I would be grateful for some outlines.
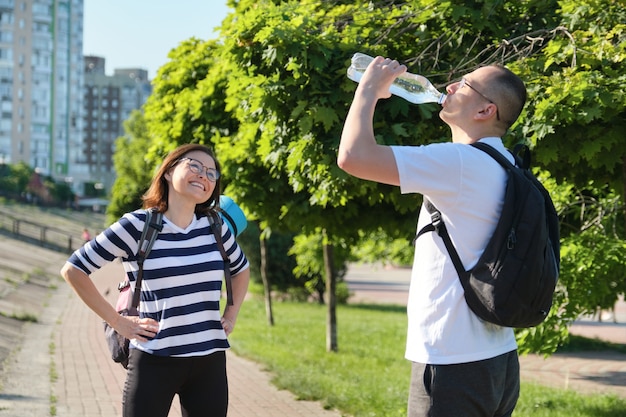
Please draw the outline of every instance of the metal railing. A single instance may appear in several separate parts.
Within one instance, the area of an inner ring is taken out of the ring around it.
[[[71,253],[82,244],[82,241],[71,233],[61,229],[40,224],[29,220],[25,220],[5,213],[0,213],[0,233],[31,243],[57,251],[67,253]]]

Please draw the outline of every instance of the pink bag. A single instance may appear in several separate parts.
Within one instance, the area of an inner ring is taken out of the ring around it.
[[[130,283],[127,279],[118,285],[119,296],[116,305],[116,311],[122,316],[139,316],[138,306],[140,301],[141,285],[143,274],[143,263],[156,239],[158,233],[162,228],[162,214],[151,209],[146,211],[146,218],[144,228],[139,243],[136,258],[139,268],[136,281],[136,292],[131,291],[131,287]],[[105,336],[113,361],[120,364],[126,369],[128,365],[129,353],[129,340],[121,335],[107,323],[105,321],[104,326]]]

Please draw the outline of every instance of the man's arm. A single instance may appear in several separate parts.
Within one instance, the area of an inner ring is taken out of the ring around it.
[[[406,67],[394,61],[377,57],[369,66],[356,89],[355,96],[346,118],[338,152],[338,166],[346,172],[359,178],[392,185],[399,185],[399,176],[395,159],[392,149],[388,146],[376,144],[373,128],[373,118],[376,105],[379,99],[390,97],[389,88],[395,78],[406,71]]]

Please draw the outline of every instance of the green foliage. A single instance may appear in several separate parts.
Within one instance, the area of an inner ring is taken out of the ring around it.
[[[145,106],[145,114],[152,145],[148,152],[148,159],[157,164],[165,154],[180,145],[187,143],[199,143],[210,144],[215,137],[227,134],[234,129],[233,119],[224,114],[224,94],[227,74],[219,57],[219,48],[215,41],[203,41],[193,38],[183,42],[169,53],[170,61],[160,68],[153,84],[153,92]]]
[[[16,164],[3,164],[0,168],[2,170],[2,174],[0,177],[0,188],[3,194],[8,195],[17,196],[26,191],[26,187],[35,169],[30,168],[25,162],[20,162]]]
[[[626,241],[612,236],[608,236],[596,228],[592,228],[571,236],[565,240],[562,249],[562,283],[567,289],[568,300],[563,307],[566,312],[581,314],[595,313],[599,309],[607,309],[613,307],[619,296],[617,295],[626,293],[626,256]]]
[[[355,229],[371,227],[378,219],[374,211],[359,210],[359,206],[373,207],[389,198],[388,206],[401,199],[398,191],[373,183],[367,184],[345,175],[336,166],[336,151],[344,117],[355,85],[345,77],[345,71],[356,44],[351,44],[353,37],[342,32],[351,28],[337,21],[360,9],[355,6],[339,6],[317,1],[298,2],[256,2],[253,8],[247,1],[238,5],[236,21],[223,25],[225,59],[232,64],[230,73],[234,76],[227,89],[227,108],[240,123],[236,141],[238,152],[257,157],[252,162],[257,168],[252,173],[264,172],[273,189],[271,200],[280,202],[278,206],[264,201],[259,208],[259,193],[246,193],[242,199],[256,198],[255,203],[245,205],[271,228],[284,227],[310,235],[320,226],[332,234],[355,239]],[[242,179],[240,175],[232,185],[236,189]],[[409,107],[401,102],[405,116]],[[398,105],[396,100],[395,115],[399,117]],[[393,21],[393,16],[386,15],[387,22]],[[246,188],[253,181],[245,179]]]
[[[324,242],[324,232],[320,229],[315,234],[311,235],[300,234],[294,238],[293,244],[289,251],[289,255],[294,256],[296,261],[296,265],[293,270],[295,276],[305,282],[305,288],[308,290],[309,294],[316,295],[319,301],[323,301],[323,296],[325,288],[325,266],[323,254],[323,246],[329,242]],[[336,280],[340,284],[347,271],[347,263],[350,259],[350,250],[349,246],[342,242],[336,242],[332,247]],[[339,303],[345,303],[349,295],[347,289],[336,295]]]
[[[52,176],[43,176],[39,174],[22,160],[16,164],[4,164],[0,165],[0,194],[14,200],[28,201],[37,204],[67,207],[74,202],[75,196],[68,183],[63,181],[57,182]],[[33,181],[36,177],[38,181]]]
[[[11,165],[11,169],[9,177],[7,179],[10,187],[17,192],[21,192],[26,190],[29,181],[35,170],[29,166],[24,162],[20,162],[14,165]]]
[[[407,64],[409,71],[428,75],[438,88],[483,64],[502,63],[521,75],[527,84],[530,100],[507,142],[528,141],[533,147],[534,162],[551,175],[545,175],[563,218],[563,271],[553,310],[544,326],[517,332],[523,348],[550,353],[566,338],[566,324],[594,304],[604,305],[623,290],[623,264],[618,257],[626,237],[624,213],[626,150],[625,94],[626,6],[617,0],[478,1],[444,0],[326,2],[318,0],[287,1],[242,0],[230,2],[236,10],[224,20],[219,41],[186,40],[173,50],[154,83],[154,93],[145,105],[145,129],[133,125],[117,148],[138,166],[123,167],[114,189],[114,214],[134,206],[149,181],[143,175],[153,170],[165,153],[184,142],[212,143],[223,166],[224,192],[235,199],[262,231],[271,230],[283,234],[302,234],[303,243],[322,229],[327,231],[331,243],[341,248],[359,246],[355,253],[391,260],[409,260],[420,196],[401,194],[398,188],[352,178],[336,167],[336,154],[343,123],[355,86],[344,74],[352,54],[357,51],[394,57]],[[436,116],[436,105],[414,106],[396,97],[379,102],[374,120],[378,143],[393,145],[417,145],[448,140],[449,132]],[[306,275],[320,269],[315,257],[303,252],[297,270]],[[595,214],[606,220],[596,225],[589,211],[582,218],[573,208],[589,207],[589,198],[601,201]]]
[[[414,252],[414,245],[409,240],[404,237],[395,237],[385,229],[381,228],[369,234],[361,233],[360,243],[352,248],[352,253],[355,258],[362,262],[371,263],[376,263],[381,262],[386,265],[411,265],[413,260]]]
[[[60,205],[67,206],[69,202],[69,204],[73,203],[75,199],[75,195],[70,186],[70,185],[64,182],[56,182],[52,177],[48,176],[43,179],[43,184],[48,193],[52,200],[56,205]]]
[[[151,143],[143,113],[135,110],[124,124],[126,136],[119,137],[116,142],[116,152],[113,159],[117,176],[111,191],[112,195],[107,211],[107,223],[112,223],[124,214],[142,207],[142,196],[149,186],[155,166],[147,161],[145,157],[147,151],[150,147]]]
[[[288,254],[289,250],[293,243],[293,234],[287,233],[287,234],[275,232],[270,236],[266,237],[267,265],[268,280],[273,291],[286,292],[292,287],[302,288],[304,284],[301,280],[296,279],[293,273],[296,263],[294,257]],[[245,232],[240,235],[237,239],[238,243],[242,248],[251,265],[251,278],[253,282],[262,283],[262,279],[260,273],[261,260],[260,255],[260,244],[259,240],[261,234],[257,222],[249,222]]]
[[[560,0],[562,23],[571,33],[550,41],[540,53],[515,65],[528,79],[530,98],[522,129],[524,136],[537,146],[537,160],[547,167],[555,178],[561,182],[566,180],[580,187],[592,178],[600,183],[607,183],[624,198],[624,179],[622,174],[626,160],[626,138],[623,134],[626,128],[626,120],[623,116],[626,103],[623,86],[626,81],[623,64],[626,57],[626,7],[623,2],[590,0]]]

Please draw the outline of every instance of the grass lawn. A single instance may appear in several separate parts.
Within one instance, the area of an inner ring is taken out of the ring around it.
[[[410,371],[409,362],[404,359],[406,320],[405,308],[400,306],[366,305],[340,306],[337,310],[339,352],[326,353],[326,306],[314,304],[273,302],[274,326],[268,326],[263,301],[255,298],[244,303],[235,331],[230,338],[233,349],[237,354],[260,363],[274,375],[273,381],[279,388],[291,391],[300,399],[321,401],[325,407],[337,409],[347,416],[362,417],[405,417]],[[564,417],[626,417],[626,400],[612,395],[585,396],[572,391],[554,389],[532,384],[523,383],[521,397],[513,416]]]

